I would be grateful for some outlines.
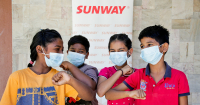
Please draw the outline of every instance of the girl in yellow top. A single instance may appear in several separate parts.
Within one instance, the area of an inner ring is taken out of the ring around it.
[[[64,72],[60,72],[51,67],[56,67],[60,66],[63,61],[63,42],[61,36],[57,31],[53,30],[45,29],[37,33],[33,38],[32,43],[30,47],[31,53],[30,57],[31,61],[26,69],[19,70],[11,74],[8,80],[6,88],[3,95],[1,99],[0,105],[65,105],[65,97],[72,97],[77,100],[82,99],[90,101],[94,99],[94,93],[91,88],[69,75]],[[76,68],[73,64],[68,63],[64,65],[66,69],[72,69]],[[34,65],[32,65],[34,61],[36,61]]]

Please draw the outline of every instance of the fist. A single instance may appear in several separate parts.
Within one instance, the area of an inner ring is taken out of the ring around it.
[[[63,61],[61,65],[59,66],[62,68],[64,69],[62,70],[68,70],[69,68],[70,63],[67,61]]]
[[[133,69],[128,65],[124,66],[121,70],[123,70],[123,75],[129,75],[133,73]]]
[[[52,82],[54,85],[58,85],[69,84],[71,76],[65,72],[63,71],[61,71],[59,72],[52,77]]]
[[[137,89],[139,90],[130,91],[129,97],[137,99],[141,99],[145,100],[146,98],[146,93],[141,89]]]

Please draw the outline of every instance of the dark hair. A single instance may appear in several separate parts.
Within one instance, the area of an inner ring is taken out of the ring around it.
[[[31,51],[30,57],[32,62],[34,62],[37,58],[37,53],[36,48],[39,44],[40,45],[44,47],[46,47],[48,43],[50,43],[54,41],[58,38],[62,39],[60,34],[55,30],[51,29],[52,30],[48,29],[42,29],[42,30],[36,33],[36,34],[33,38],[32,42],[30,46],[30,51],[31,49],[30,53]],[[33,66],[30,62],[28,65],[28,67],[32,67]]]
[[[128,51],[131,47],[132,49],[132,43],[129,37],[127,36],[129,35],[123,34],[113,34],[115,35],[111,36],[109,41],[108,48],[110,52],[110,46],[111,42],[118,40],[123,42],[128,49]]]
[[[169,44],[169,31],[167,29],[160,25],[153,25],[155,26],[150,26],[142,30],[139,35],[138,39],[141,41],[141,39],[145,37],[149,37],[154,39],[158,42],[159,42],[160,45],[166,42],[167,43]]]
[[[81,35],[76,35],[72,37],[71,37],[69,41],[68,42],[68,51],[70,47],[70,46],[76,44],[77,43],[81,44],[85,47],[86,51],[86,52],[90,52],[89,51],[90,44],[87,38]]]

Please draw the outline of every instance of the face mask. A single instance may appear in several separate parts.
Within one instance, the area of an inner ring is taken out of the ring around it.
[[[68,58],[70,63],[71,63],[77,67],[83,64],[85,60],[85,55],[83,54],[78,53],[69,51],[67,57]]]
[[[122,66],[127,60],[128,59],[127,54],[127,52],[110,52],[110,54],[109,58],[114,64],[118,66]]]
[[[52,53],[50,52],[49,54],[45,54],[44,52],[44,50],[43,53],[45,55],[44,58],[45,56],[45,61],[48,67],[59,67],[63,61],[64,57],[64,54],[56,53]],[[50,57],[51,58],[47,58],[46,55],[49,55]],[[43,47],[42,49],[43,50]]]
[[[155,46],[147,48],[141,50],[141,52],[140,56],[144,61],[153,65],[157,64],[160,60],[163,54],[163,52],[162,54],[159,50],[159,47],[162,46],[162,45],[158,46]]]

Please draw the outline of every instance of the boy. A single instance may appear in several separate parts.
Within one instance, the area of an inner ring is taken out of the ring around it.
[[[140,57],[145,61],[149,63],[148,64],[146,68],[139,69],[118,86],[110,90],[106,93],[106,98],[109,100],[114,100],[127,97],[131,97],[136,99],[136,105],[188,105],[188,101],[187,96],[190,95],[188,82],[186,76],[183,72],[170,67],[164,60],[164,56],[166,53],[169,47],[169,34],[168,30],[159,25],[154,25],[156,26],[152,26],[148,27],[141,31],[140,36],[139,34],[139,39],[141,43],[141,53]],[[137,90],[127,92],[123,90],[129,89],[135,89]]]
[[[71,37],[69,41],[68,42],[68,46],[67,57],[69,60],[69,62],[76,66],[76,67],[82,71],[82,72],[78,72],[77,70],[68,70],[71,72],[74,77],[86,84],[90,87],[95,91],[96,90],[96,86],[98,77],[98,72],[97,68],[94,67],[86,64],[84,63],[85,59],[87,59],[89,55],[89,49],[90,45],[88,39],[80,35],[76,35],[76,36]],[[70,105],[77,105],[81,104],[90,105],[97,105],[98,103],[97,99],[94,100],[90,102],[90,101],[81,100],[76,102],[73,98],[69,98],[67,104]],[[88,78],[85,78],[80,78],[80,73],[83,75],[84,74],[86,74],[87,75]],[[89,77],[90,78],[92,79],[89,79],[91,81],[88,81],[88,79]],[[63,64],[65,63],[69,63],[67,62],[63,62]]]

